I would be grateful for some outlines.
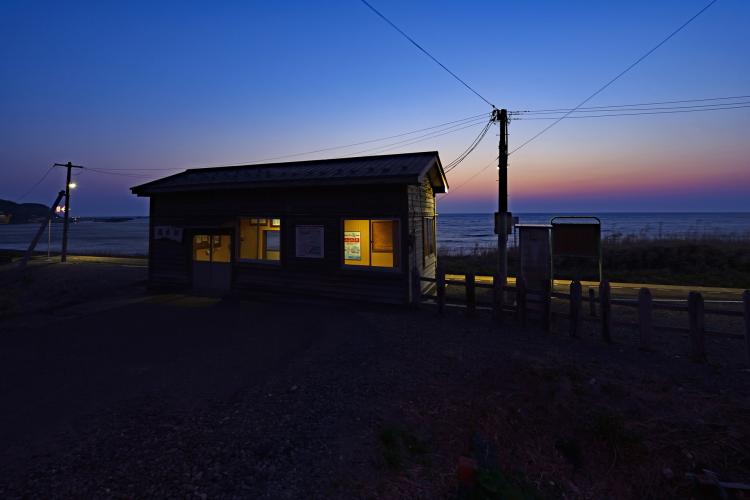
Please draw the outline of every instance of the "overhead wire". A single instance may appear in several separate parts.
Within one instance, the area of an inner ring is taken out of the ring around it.
[[[453,170],[465,160],[476,148],[486,135],[491,126],[493,122],[492,120],[489,120],[482,129],[479,134],[469,146],[458,156],[455,159],[445,166],[444,170],[446,174]]]
[[[16,202],[19,203],[35,190],[46,178],[53,169],[54,168],[54,164],[49,167],[49,168],[41,177],[37,182],[36,182],[20,197],[16,199]]]
[[[746,102],[739,105],[729,105],[718,107],[694,109],[673,109],[657,110],[660,108],[650,108],[656,111],[647,110],[648,108],[640,110],[636,112],[606,113],[582,115],[573,115],[561,117],[563,119],[580,119],[591,118],[612,117],[635,116],[645,115],[668,114],[683,113],[700,112],[715,111],[746,108],[750,107],[750,102]],[[550,117],[534,116],[532,117],[521,117],[515,119],[517,120],[553,120],[558,117]]]
[[[643,106],[649,106],[669,104],[681,104],[695,102],[748,99],[750,95],[741,95],[737,96],[729,96],[706,98],[676,100],[658,101],[643,103],[620,104],[596,106],[573,108],[536,109],[528,110],[520,110],[508,111],[512,114],[530,114],[543,113],[564,112],[573,110],[582,112],[586,110],[599,110],[611,108],[623,108]],[[721,103],[717,103],[714,105],[721,105]]]
[[[545,133],[560,122],[574,111],[578,109],[602,92],[644,60],[682,30],[709,8],[719,0],[711,0],[711,1],[661,41],[638,58],[613,78],[608,81],[594,92],[565,114],[546,126],[544,128],[510,152],[509,154],[515,153]]]
[[[366,0],[361,0],[367,7],[399,33],[417,48],[426,55],[470,91],[477,96],[494,109],[496,106],[483,96],[461,78],[448,68],[412,38],[389,19],[374,7]]]
[[[419,136],[402,140],[388,145],[383,145],[359,151],[338,157],[336,158],[345,158],[373,152],[377,154],[399,147],[403,147],[434,138],[457,132],[469,128],[474,127],[484,122],[484,119],[471,122],[458,125]]]

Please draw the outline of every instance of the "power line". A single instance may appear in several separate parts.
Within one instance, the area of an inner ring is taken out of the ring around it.
[[[474,120],[487,114],[483,113],[464,118],[447,122],[432,126],[414,130],[380,138],[367,140],[343,145],[334,146],[296,153],[254,160],[247,164],[259,163],[301,156],[340,149],[345,149],[350,147],[383,141],[415,134],[421,132],[441,128],[450,125]]]
[[[288,158],[297,157],[316,153],[341,149],[345,149],[359,145],[375,143],[416,134],[420,132],[433,131],[416,138],[412,137],[398,142],[379,146],[346,156],[356,155],[365,152],[380,149],[387,150],[396,145],[407,143],[412,144],[428,138],[446,135],[440,132],[455,132],[482,122],[487,113],[482,113],[442,123],[435,125],[388,136],[341,145],[300,152],[249,161],[245,164],[253,164]],[[130,172],[167,171],[184,170],[180,168],[111,168],[97,167],[96,170],[88,168],[99,173],[111,173],[116,175],[120,172],[126,173]]]
[[[511,151],[509,154],[512,154],[521,149],[542,135],[561,121],[573,112],[588,102],[607,88],[637,65],[658,49],[698,17],[715,3],[719,0],[711,0],[710,2],[656,45],[641,56],[613,78],[606,83],[588,97],[582,101],[564,115],[545,127],[536,134]]]
[[[659,111],[626,112],[583,115],[564,116],[559,119],[580,119],[589,118],[612,117],[632,116],[681,113],[701,112],[748,108],[750,107],[750,103],[742,103],[742,105],[729,105],[721,107],[694,109],[675,109]],[[531,117],[529,118],[518,118],[515,120],[553,120],[557,117]]]
[[[462,187],[466,185],[492,165],[496,165],[496,163],[500,156],[497,156],[489,163],[483,167],[481,169],[471,176],[465,181],[454,188],[453,188],[447,193],[442,194],[442,198],[454,193]]]
[[[47,171],[42,175],[40,179],[29,188],[21,197],[17,198],[16,202],[19,203],[24,199],[46,179],[46,178],[53,169],[55,165],[51,165]]]
[[[509,111],[510,114],[532,114],[541,113],[539,114],[558,112],[564,112],[574,110],[578,111],[591,110],[600,110],[608,108],[620,108],[669,104],[677,104],[695,102],[701,102],[725,100],[734,100],[750,98],[750,95],[741,95],[739,96],[733,96],[706,98],[664,101],[660,101],[641,103],[622,104],[598,106],[571,108],[542,109],[532,110],[527,110]],[[715,104],[720,106],[720,103]]]
[[[361,0],[366,6],[387,23],[421,51],[468,89],[469,90],[493,108],[495,108],[495,106],[462,79],[449,69],[407,34],[365,0]]]
[[[108,171],[103,169],[89,167],[85,167],[86,170],[92,172],[102,174],[134,178],[148,178],[153,177],[147,174],[143,174],[129,173]]]
[[[360,155],[364,153],[373,152],[376,154],[387,151],[396,147],[401,147],[410,145],[430,139],[457,132],[483,123],[484,119],[480,119],[466,124],[461,124],[441,130],[435,131],[413,138],[406,139],[387,145],[374,147],[338,157],[339,158],[346,158]]]
[[[424,134],[416,137],[412,137],[389,144],[377,146],[374,148],[370,148],[339,157],[337,158],[344,158],[354,156],[373,151],[377,154],[392,149],[406,146],[427,140],[458,132],[478,125],[484,122],[486,113],[479,120],[475,118],[472,121],[460,123]],[[92,172],[111,175],[138,178],[151,177],[147,174],[143,173],[134,173],[123,171],[128,169],[113,169],[87,167],[86,169]],[[152,169],[155,170],[182,170],[180,169]],[[134,172],[140,169],[132,169]],[[368,143],[373,141],[364,141]]]
[[[723,110],[747,108],[750,108],[750,104],[744,104],[735,106],[729,105],[713,108],[694,109],[680,110],[680,109],[661,111],[651,111],[627,113],[618,113],[578,116],[565,116],[559,119],[577,119],[590,118],[609,117],[632,116],[666,114],[698,112]],[[461,184],[451,190],[450,193],[454,192],[470,182],[492,165],[498,159],[496,158],[491,163],[487,164]],[[533,117],[529,118],[516,118],[516,120],[547,120],[556,119],[553,117]],[[447,196],[448,192],[442,196]]]
[[[183,169],[178,167],[166,168],[137,168],[139,167],[133,168],[101,168],[97,167],[97,170],[112,171],[158,171],[182,170]]]
[[[463,152],[446,166],[444,170],[446,174],[454,169],[466,158],[471,154],[483,139],[486,135],[493,122],[491,119],[485,126],[479,134],[465,151]]]

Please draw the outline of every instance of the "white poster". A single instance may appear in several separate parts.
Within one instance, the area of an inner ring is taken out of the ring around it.
[[[311,258],[324,258],[324,227],[319,225],[305,225],[303,226],[296,226],[296,257]]]
[[[361,231],[344,231],[344,256],[345,260],[361,260]]]

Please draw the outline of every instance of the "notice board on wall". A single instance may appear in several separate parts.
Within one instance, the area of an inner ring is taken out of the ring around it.
[[[324,227],[321,225],[297,225],[295,234],[296,238],[295,245],[296,249],[295,253],[296,257],[309,258],[324,258]]]
[[[361,231],[344,231],[344,256],[345,260],[361,260]]]

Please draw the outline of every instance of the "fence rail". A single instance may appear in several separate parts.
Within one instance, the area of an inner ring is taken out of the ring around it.
[[[598,323],[602,340],[612,342],[612,326],[632,328],[638,330],[638,343],[640,348],[646,350],[651,348],[654,330],[677,332],[688,335],[691,358],[698,363],[706,359],[705,338],[710,337],[745,340],[745,357],[750,362],[750,290],[743,291],[741,299],[742,310],[724,309],[706,306],[701,292],[689,292],[685,305],[665,302],[653,299],[650,289],[645,287],[639,289],[637,299],[611,298],[611,287],[606,279],[599,284],[598,296],[593,288],[589,289],[588,295],[584,295],[580,281],[571,281],[569,293],[553,291],[550,284],[543,290],[528,290],[522,278],[517,278],[515,286],[503,285],[501,280],[494,276],[492,283],[477,282],[474,274],[466,274],[464,279],[446,279],[445,274],[439,267],[435,277],[420,277],[420,282],[434,284],[427,293],[421,294],[424,301],[435,303],[441,315],[446,306],[464,307],[467,315],[474,315],[478,308],[491,310],[496,321],[500,323],[512,316],[522,327],[526,327],[529,314],[539,320],[543,330],[550,331],[554,320],[560,318],[568,320],[568,334],[572,337],[578,337],[583,321]],[[715,331],[705,328],[705,315],[744,318],[744,333]],[[688,327],[653,323],[653,314],[655,310],[687,313]],[[624,307],[636,309],[637,321],[627,321],[613,318],[612,306]],[[551,311],[553,300],[568,302],[568,312]],[[448,287],[463,288],[462,298],[450,297],[445,293]],[[490,300],[477,300],[477,290],[492,290]],[[589,315],[584,315],[583,302],[589,302]]]

